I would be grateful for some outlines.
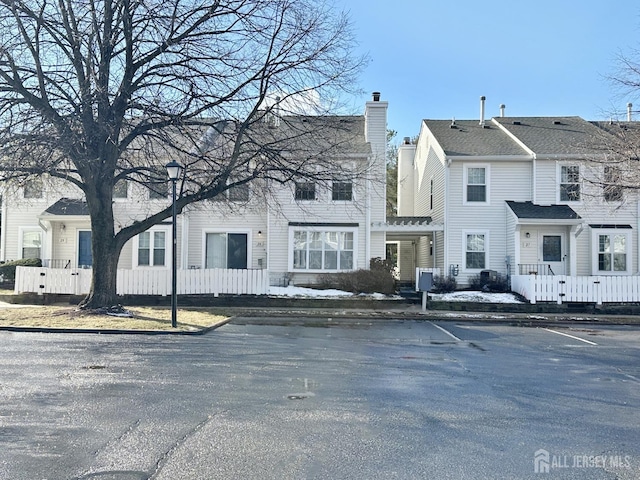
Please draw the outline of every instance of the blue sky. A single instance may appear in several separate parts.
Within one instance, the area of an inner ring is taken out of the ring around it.
[[[361,87],[367,93],[359,100],[360,104],[369,99],[372,91],[381,91],[383,100],[389,101],[388,127],[398,131],[397,139],[418,134],[421,119],[479,119],[480,96],[486,96],[486,117],[498,116],[500,103],[506,104],[506,116],[548,116],[577,115],[589,120],[609,119],[616,110],[624,119],[627,101],[635,102],[636,118],[640,120],[640,99],[621,95],[606,77],[618,72],[617,58],[620,54],[631,55],[634,49],[640,49],[640,2],[636,0],[619,0],[615,2],[588,0],[396,0],[392,2],[373,2],[369,0],[336,0],[336,6],[350,12],[362,53],[367,51],[372,60],[361,77]]]

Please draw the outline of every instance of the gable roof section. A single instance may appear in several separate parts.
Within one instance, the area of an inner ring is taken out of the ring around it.
[[[287,152],[293,155],[300,154],[317,154],[331,156],[366,156],[371,154],[371,145],[365,140],[365,116],[307,116],[303,115],[285,116],[266,115],[263,119],[256,121],[248,126],[244,126],[232,121],[212,121],[210,126],[201,136],[198,148],[203,151],[221,147],[229,152],[233,149],[240,128],[243,128],[242,145],[248,152],[257,148]]]
[[[487,122],[484,127],[480,125],[478,120],[466,120],[456,121],[423,119],[423,121],[443,149],[447,156],[526,156],[530,155],[523,148],[498,126]]]
[[[89,212],[86,201],[78,199],[63,198],[62,198],[50,206],[43,212],[42,216],[88,216]]]
[[[519,219],[540,220],[580,220],[581,218],[569,205],[547,205],[543,206],[534,204],[530,201],[521,202],[511,201],[506,201],[508,206]]]
[[[532,151],[541,156],[550,155],[582,156],[597,153],[596,142],[606,133],[601,129],[578,116],[570,116],[566,117],[493,117],[492,122],[498,124],[518,139]]]

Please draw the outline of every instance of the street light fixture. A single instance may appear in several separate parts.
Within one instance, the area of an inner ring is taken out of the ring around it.
[[[171,303],[171,322],[172,328],[177,328],[177,224],[176,219],[177,215],[176,210],[176,183],[183,169],[182,165],[174,160],[165,165],[168,176],[172,183],[172,280]]]

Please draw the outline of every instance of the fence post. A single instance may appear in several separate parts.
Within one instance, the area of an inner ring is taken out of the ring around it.
[[[559,280],[558,283],[557,299],[557,303],[558,305],[562,304],[563,297],[565,296],[566,284],[566,280]]]

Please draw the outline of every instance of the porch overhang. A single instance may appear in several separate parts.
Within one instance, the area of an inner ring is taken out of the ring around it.
[[[387,241],[404,241],[416,239],[423,236],[431,234],[438,231],[444,231],[444,225],[432,223],[431,217],[412,217],[404,216],[402,217],[388,217],[387,222],[373,222],[371,225],[371,232],[385,232]]]
[[[89,218],[89,211],[86,201],[78,199],[62,198],[47,208],[43,213],[38,216],[38,220],[47,221],[81,220],[85,220]]]
[[[537,205],[529,201],[523,202],[507,201],[507,207],[511,210],[516,225],[542,225],[575,226],[583,224],[584,220],[568,205]]]

